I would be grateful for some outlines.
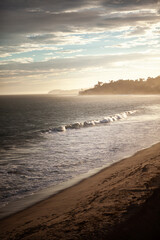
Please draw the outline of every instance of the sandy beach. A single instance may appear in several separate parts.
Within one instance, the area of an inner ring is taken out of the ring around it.
[[[159,204],[160,200],[160,143],[149,148],[138,152],[133,156],[122,160],[103,170],[97,174],[89,178],[84,180],[80,183],[63,191],[58,194],[35,205],[29,208],[0,221],[0,239],[13,239],[17,240],[24,239],[64,239],[68,240],[75,239],[128,239],[158,239],[157,236],[160,235],[160,208]]]

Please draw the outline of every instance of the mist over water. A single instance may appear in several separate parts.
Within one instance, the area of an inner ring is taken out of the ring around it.
[[[32,96],[0,96],[0,175],[1,179],[0,188],[1,195],[0,197],[1,205],[4,206],[18,198],[22,198],[33,193],[50,186],[55,186],[59,184],[91,170],[105,166],[135,153],[136,151],[149,146],[159,141],[160,131],[160,95],[150,96],[111,96],[55,97],[51,95],[34,95]],[[62,126],[73,126],[77,122],[83,124],[83,127],[71,127],[59,132],[54,130]],[[85,122],[89,123],[93,122],[96,124],[89,124],[84,127]],[[119,115],[123,118],[112,119]],[[109,118],[113,121],[102,121]]]

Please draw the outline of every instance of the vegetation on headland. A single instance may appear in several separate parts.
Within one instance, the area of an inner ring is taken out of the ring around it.
[[[78,93],[81,95],[91,95],[110,94],[160,94],[160,76],[158,76],[154,78],[148,77],[147,81],[141,78],[137,80],[125,80],[119,79],[121,80],[115,81],[112,80],[108,83],[104,83],[99,81],[93,88],[82,90]]]

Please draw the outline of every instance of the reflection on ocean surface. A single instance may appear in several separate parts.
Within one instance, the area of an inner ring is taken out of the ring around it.
[[[109,96],[89,97],[85,96],[81,97],[54,97],[51,95],[37,95],[33,96],[0,96],[0,137],[1,145],[0,166],[1,182],[0,186],[1,192],[1,202],[3,206],[16,199],[23,197],[50,186],[54,186],[94,169],[110,164],[141,149],[151,145],[159,140],[160,132],[160,96]]]

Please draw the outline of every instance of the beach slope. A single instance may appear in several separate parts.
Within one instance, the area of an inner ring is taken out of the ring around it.
[[[160,142],[147,149],[138,152],[133,156],[122,160],[105,169],[93,176],[72,187],[65,190],[56,195],[20,212],[0,221],[0,239],[12,239],[46,239],[64,239],[68,240],[81,239],[85,240],[92,239],[128,239],[158,239],[157,236],[160,235],[160,162]]]

